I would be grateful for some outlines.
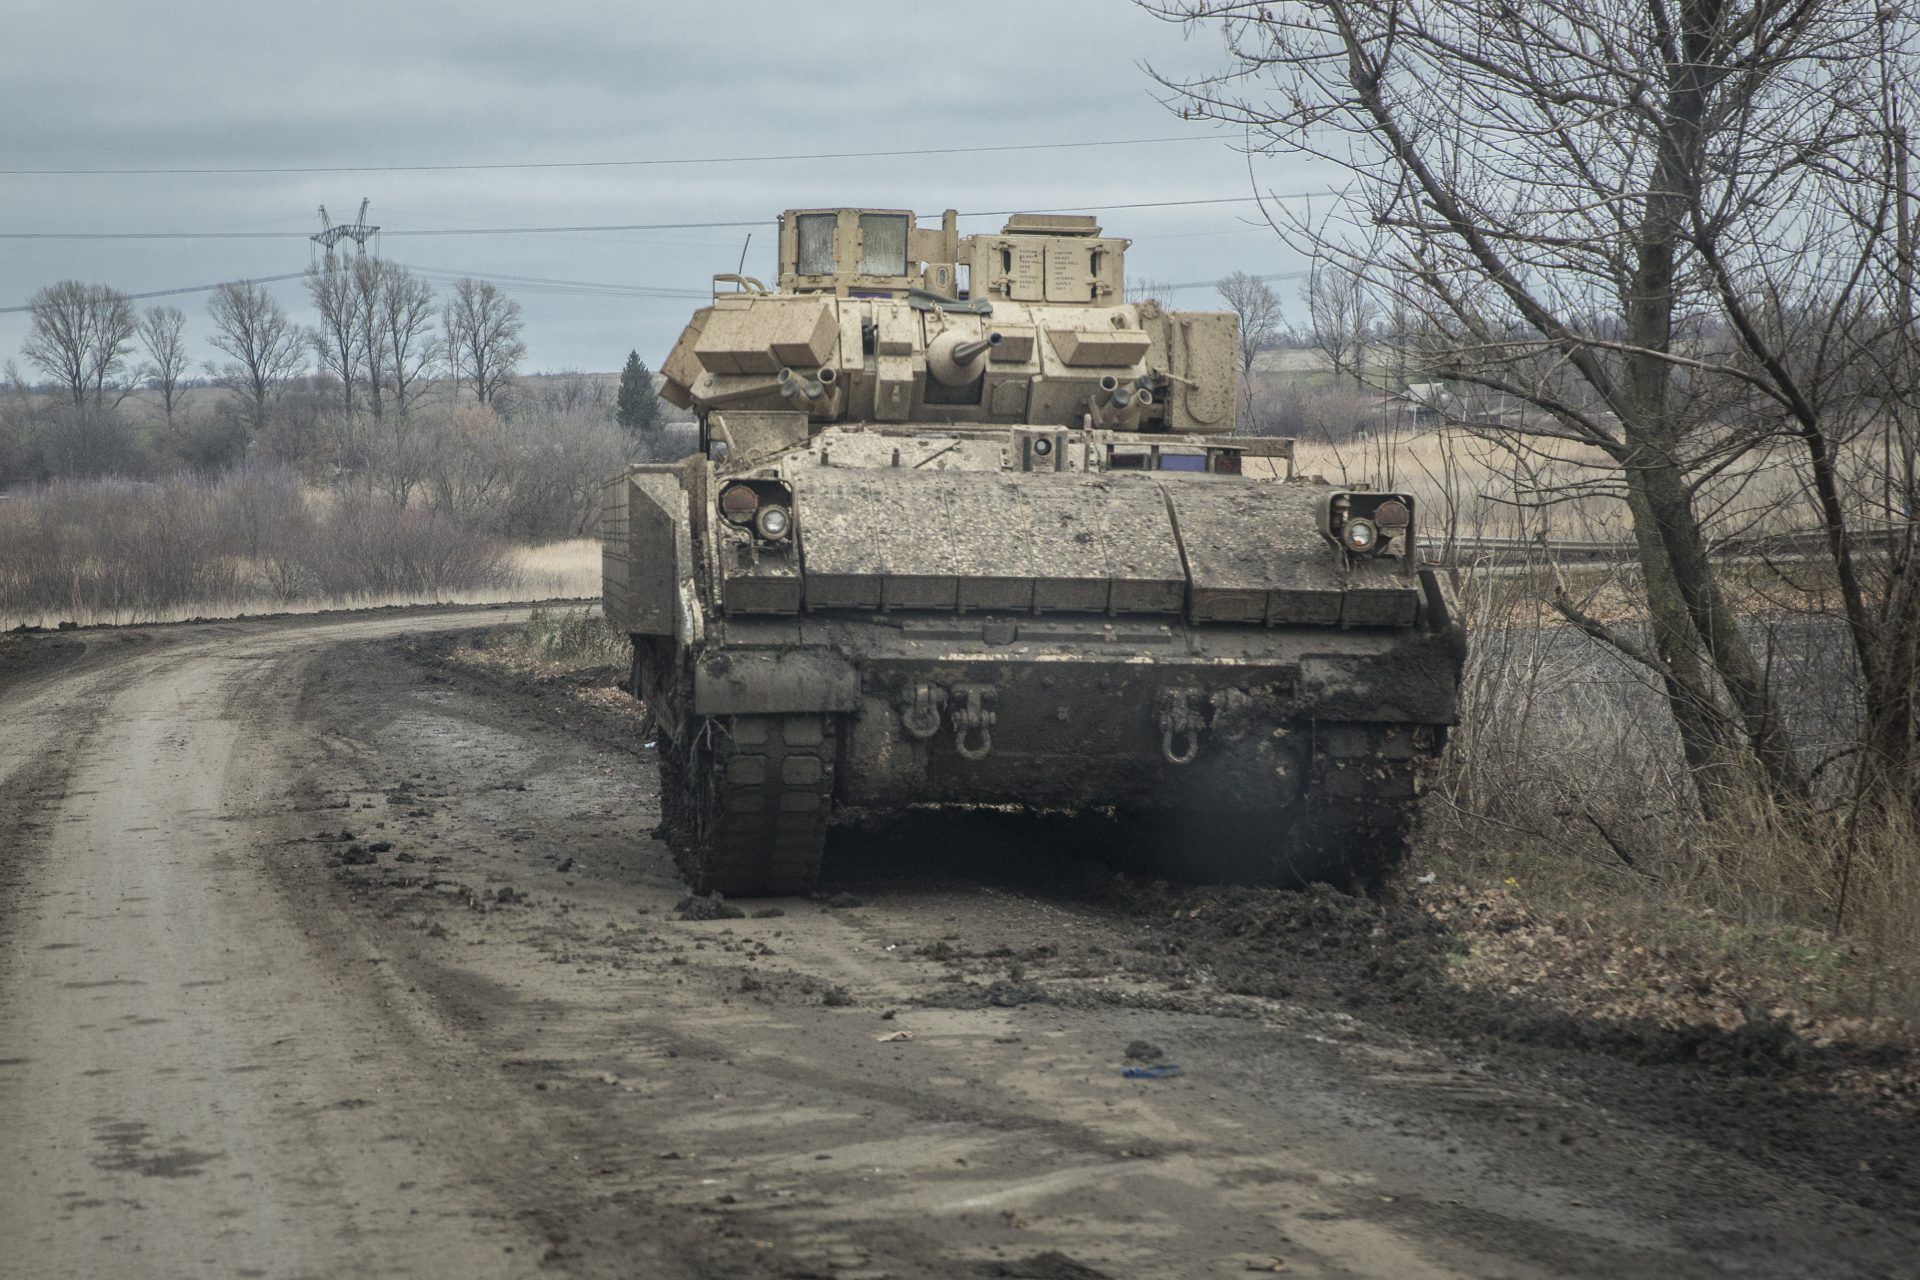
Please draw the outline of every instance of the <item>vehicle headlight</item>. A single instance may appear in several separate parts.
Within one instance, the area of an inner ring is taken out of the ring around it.
[[[1374,522],[1363,518],[1348,518],[1342,529],[1342,542],[1350,552],[1361,554],[1372,552],[1379,545],[1379,531]]]
[[[761,508],[754,520],[755,529],[761,537],[769,541],[778,541],[787,535],[791,527],[791,515],[785,507],[770,505]]]

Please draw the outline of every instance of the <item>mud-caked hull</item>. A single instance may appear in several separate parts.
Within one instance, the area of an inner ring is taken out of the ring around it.
[[[710,772],[745,753],[747,798],[734,804],[770,819],[764,831],[743,837],[776,847],[824,806],[886,812],[927,805],[1012,805],[1118,818],[1135,845],[1160,850],[1160,868],[1196,877],[1282,883],[1375,880],[1402,857],[1424,773],[1454,719],[1460,632],[1451,626],[1393,630],[1215,626],[1121,618],[894,617],[813,616],[799,621],[734,620],[724,643],[691,656],[685,694],[709,739]],[[768,726],[804,738],[776,796],[762,779]],[[761,890],[750,856],[732,873],[710,868],[705,885],[736,893]],[[772,884],[788,889],[805,877],[782,855]],[[1444,585],[1435,577],[1430,617],[1444,617]]]
[[[1465,640],[1445,572],[1421,563],[1414,497],[1296,475],[1292,440],[1236,433],[1240,362],[1236,317],[1125,299],[1125,242],[1086,217],[1017,214],[998,232],[959,237],[952,212],[933,230],[902,209],[791,209],[780,219],[777,286],[727,276],[663,361],[662,397],[700,415],[701,452],[673,465],[636,465],[609,486],[604,520],[606,616],[636,644],[635,687],[658,726],[665,830],[694,886],[738,895],[810,888],[832,811],[892,812],[920,806],[1010,806],[1090,815],[1174,874],[1262,881],[1377,880],[1405,851],[1422,777],[1453,721]]]

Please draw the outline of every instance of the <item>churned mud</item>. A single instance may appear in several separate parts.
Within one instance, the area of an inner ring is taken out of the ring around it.
[[[1177,887],[1120,874],[1099,858],[1099,829],[1007,814],[916,817],[843,832],[815,898],[690,900],[660,845],[644,716],[574,679],[450,661],[458,619],[413,615],[325,623],[174,628],[167,643],[85,653],[0,685],[0,1170],[0,1234],[28,1274],[114,1274],[138,1247],[142,1274],[1161,1277],[1279,1273],[1314,1276],[1892,1276],[1910,1274],[1920,1232],[1910,1070],[1897,1044],[1700,999],[1701,1014],[1584,999],[1548,964],[1528,983],[1489,981],[1480,927],[1572,937],[1436,884],[1381,903],[1336,894]]]

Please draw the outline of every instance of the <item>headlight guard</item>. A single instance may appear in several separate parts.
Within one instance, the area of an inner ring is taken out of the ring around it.
[[[792,538],[796,524],[792,486],[785,481],[774,478],[736,478],[722,483],[716,498],[717,514],[722,521],[751,534],[763,543],[782,543]]]

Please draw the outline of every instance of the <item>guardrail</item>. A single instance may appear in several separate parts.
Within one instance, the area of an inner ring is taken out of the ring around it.
[[[1561,563],[1625,563],[1637,558],[1636,544],[1625,540],[1575,540],[1474,536],[1460,536],[1449,540],[1426,534],[1417,540],[1423,553],[1436,559],[1450,552],[1454,562],[1481,561],[1508,563],[1549,560]],[[1763,534],[1745,534],[1711,543],[1708,554],[1718,559],[1767,558],[1792,559],[1828,553],[1827,533],[1819,528]],[[1855,548],[1884,550],[1899,545],[1910,535],[1907,525],[1852,531]]]

